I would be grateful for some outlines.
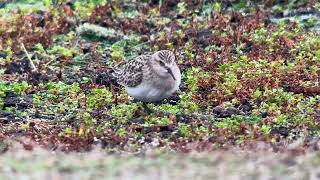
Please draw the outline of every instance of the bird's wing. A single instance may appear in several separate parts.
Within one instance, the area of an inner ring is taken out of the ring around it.
[[[141,83],[143,78],[143,71],[142,67],[146,65],[146,61],[148,57],[149,56],[140,56],[132,60],[122,62],[113,67],[113,71],[112,74],[116,79],[119,84],[129,87],[135,87]]]

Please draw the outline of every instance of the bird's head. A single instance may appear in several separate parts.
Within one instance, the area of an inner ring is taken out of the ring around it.
[[[151,59],[150,64],[152,68],[155,72],[157,74],[161,77],[165,78],[172,77],[175,81],[176,79],[176,77],[175,77],[173,72],[176,66],[177,66],[175,62],[175,56],[173,52],[169,50],[160,50],[162,51],[158,51],[151,55]]]

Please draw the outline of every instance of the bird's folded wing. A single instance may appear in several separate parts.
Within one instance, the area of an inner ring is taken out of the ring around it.
[[[135,87],[141,83],[143,78],[143,73],[142,68],[144,65],[144,64],[141,58],[144,58],[142,57],[137,57],[136,59],[128,61],[125,61],[120,63],[113,68],[113,72],[112,74],[116,79],[119,84],[129,87]]]

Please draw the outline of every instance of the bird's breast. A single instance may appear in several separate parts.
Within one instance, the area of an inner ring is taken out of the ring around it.
[[[135,87],[127,87],[128,94],[134,98],[141,101],[150,102],[159,101],[170,96],[176,89],[176,84],[174,80],[173,81],[169,80],[158,79],[158,80],[151,82],[144,82],[139,85]]]

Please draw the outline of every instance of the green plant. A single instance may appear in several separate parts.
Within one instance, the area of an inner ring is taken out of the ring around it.
[[[179,123],[178,126],[178,130],[181,136],[186,137],[187,137],[191,135],[191,129],[189,125],[184,123]]]
[[[90,116],[91,115],[87,112],[84,112],[82,115],[83,122],[84,122],[89,129],[93,129],[94,127],[95,122],[96,124],[96,120]],[[84,134],[83,132],[82,134]]]
[[[158,106],[153,105],[155,104],[151,104],[148,106],[152,106],[151,108],[156,110],[158,112],[164,112],[172,114],[176,114],[182,110],[177,106],[166,103]]]
[[[112,45],[111,48],[111,55],[112,59],[116,61],[120,61],[125,59],[124,52],[124,50],[122,46],[118,46],[120,45],[116,43]]]
[[[215,2],[212,6],[214,10],[218,11],[219,13],[221,10],[221,3],[217,2]]]
[[[187,10],[186,6],[188,5],[184,2],[179,2],[177,6],[177,7],[178,14],[182,14]]]
[[[65,128],[64,132],[67,136],[71,136],[73,133],[73,129],[69,127],[67,128]]]
[[[10,62],[12,60],[13,52],[11,48],[9,47],[7,47],[4,52],[5,54],[5,58],[1,57],[0,58],[0,65],[5,65],[5,64]],[[1,29],[0,31],[1,33]]]
[[[264,135],[269,135],[270,132],[272,127],[268,125],[263,124],[260,128],[260,132]]]
[[[104,88],[93,88],[87,98],[87,106],[89,111],[94,110],[102,107],[108,104],[110,105],[112,102],[112,93],[106,89]]]
[[[276,124],[284,126],[285,124],[286,126],[288,122],[287,117],[288,119],[287,115],[282,114],[280,115],[279,116],[274,119],[276,120],[274,120]]]
[[[119,135],[121,137],[125,137],[127,133],[125,129],[123,128],[119,128],[117,131],[117,135]]]
[[[187,93],[182,93],[180,96],[180,100],[178,106],[181,111],[181,112],[188,113],[194,113],[199,111],[199,106],[196,102],[192,100],[193,94],[194,93],[189,92]]]
[[[30,126],[29,127],[29,123],[23,123],[21,126],[21,128],[25,131],[29,130]]]
[[[26,81],[21,81],[23,82],[13,82],[11,86],[13,91],[17,94],[20,95],[24,93],[25,91],[31,87]]]
[[[7,96],[6,95],[11,89],[10,85],[6,82],[4,81],[0,81],[0,98],[3,97]]]
[[[240,118],[236,116],[228,118],[223,119],[225,120],[224,121],[218,122],[215,124],[215,128],[216,127],[220,129],[228,129],[232,132],[234,133],[239,132],[240,128],[240,124],[241,118]]]
[[[75,55],[78,54],[77,50],[76,50],[72,48],[68,48],[61,46],[53,46],[52,48],[48,50],[48,53],[51,54],[60,55],[65,58],[71,58]]]
[[[167,117],[160,117],[152,115],[149,115],[147,119],[147,123],[149,124],[160,125],[167,125],[171,124],[171,122],[169,118]]]
[[[133,118],[134,113],[139,107],[139,105],[135,103],[131,104],[121,104],[112,106],[112,107],[108,112],[111,116],[117,119],[117,120],[120,124],[125,122],[129,119]]]

